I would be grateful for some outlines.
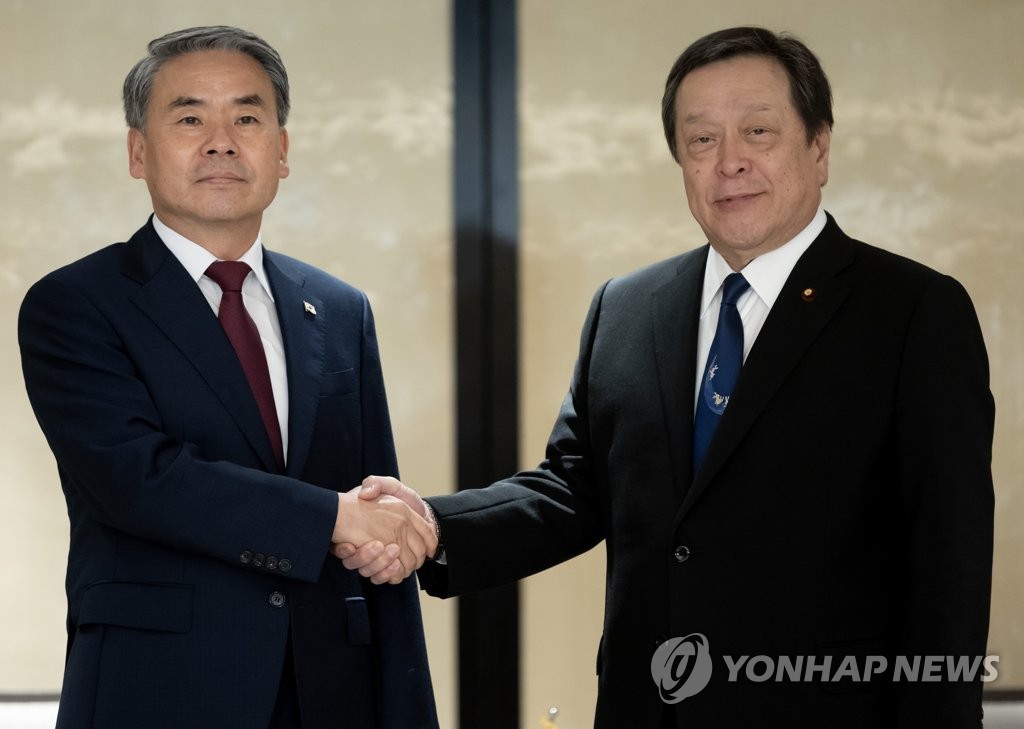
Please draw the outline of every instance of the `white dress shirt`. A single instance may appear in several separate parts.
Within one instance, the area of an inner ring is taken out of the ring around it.
[[[259,332],[266,356],[275,404],[280,425],[283,450],[286,459],[288,451],[288,420],[289,404],[287,375],[283,339],[270,285],[264,269],[261,238],[259,234],[254,243],[239,260],[248,264],[252,270],[243,283],[242,290],[243,303]],[[168,227],[154,214],[153,225],[162,241],[195,281],[217,316],[222,295],[221,286],[204,274],[206,270],[217,259],[210,251],[182,236]]]
[[[787,243],[752,260],[740,271],[751,286],[737,300],[737,308],[743,324],[744,334],[743,356],[745,360],[783,286],[799,259],[827,224],[824,210],[820,207],[808,226]],[[698,332],[698,365],[695,386],[695,410],[710,349],[716,332],[724,279],[734,271],[715,249],[711,247],[705,271]]]

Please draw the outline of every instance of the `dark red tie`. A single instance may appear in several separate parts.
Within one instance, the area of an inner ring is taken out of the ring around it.
[[[216,261],[206,270],[206,275],[220,286],[223,293],[219,309],[219,319],[242,365],[262,417],[278,466],[284,468],[284,459],[281,432],[265,353],[257,327],[245,308],[241,292],[242,284],[251,270],[248,264],[240,261]]]

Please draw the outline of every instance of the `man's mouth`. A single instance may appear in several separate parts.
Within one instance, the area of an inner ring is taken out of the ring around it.
[[[761,193],[743,193],[723,196],[716,199],[714,203],[716,207],[725,208],[730,208],[742,206],[759,197]]]

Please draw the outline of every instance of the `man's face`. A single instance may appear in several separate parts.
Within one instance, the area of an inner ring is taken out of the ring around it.
[[[792,102],[787,74],[776,60],[759,56],[741,56],[699,67],[684,78],[676,95],[676,141],[690,210],[712,244],[736,271],[755,257],[787,243],[810,222],[820,204],[822,186],[828,179],[829,131],[823,130],[808,144],[803,122]]]
[[[286,131],[278,125],[275,95],[271,82],[260,64],[248,55],[227,51],[200,51],[168,60],[155,76],[144,130],[128,130],[129,164],[131,176],[146,180],[157,216],[175,231],[201,244],[234,236],[255,240],[264,210],[276,196],[279,180],[288,176]]]

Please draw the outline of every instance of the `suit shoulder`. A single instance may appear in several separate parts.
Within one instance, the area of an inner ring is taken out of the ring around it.
[[[961,282],[952,276],[906,256],[856,240],[852,240],[855,265],[850,267],[847,277],[848,282],[859,285],[890,301],[915,301],[928,292],[970,299],[970,296]]]
[[[702,271],[707,257],[708,245],[648,265],[612,279],[607,284],[607,291],[611,293],[644,292],[648,293],[675,279],[681,271],[691,266],[700,266]]]
[[[906,256],[851,238],[840,232],[838,237],[833,236],[825,245],[838,244],[848,250],[849,254],[839,254],[847,260],[837,275],[863,300],[871,302],[879,308],[879,316],[894,317],[900,310],[910,316],[919,311],[929,311],[938,306],[953,306],[958,310],[974,312],[971,296],[962,283],[952,276]]]
[[[98,271],[107,270],[118,271],[121,264],[122,257],[127,246],[127,242],[116,242],[87,254],[52,271],[47,275],[59,278],[72,278],[84,274],[93,274]]]
[[[29,289],[30,294],[35,290],[55,284],[82,290],[91,289],[106,290],[119,275],[126,243],[119,241],[68,263],[46,274]]]
[[[267,251],[267,255],[283,272],[318,294],[327,298],[338,298],[351,301],[364,301],[366,297],[363,291],[318,267],[282,253]]]
[[[851,239],[855,257],[858,262],[880,274],[885,274],[909,280],[931,281],[944,275],[940,272],[920,262],[903,255],[855,239]]]

